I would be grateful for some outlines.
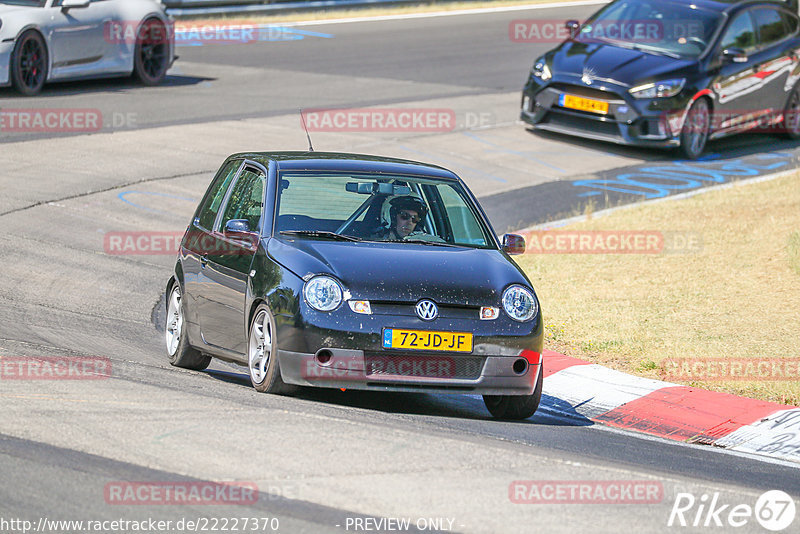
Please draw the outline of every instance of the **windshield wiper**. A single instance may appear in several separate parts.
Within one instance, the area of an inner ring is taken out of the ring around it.
[[[362,241],[362,239],[357,237],[335,233],[330,231],[308,230],[286,230],[284,231],[280,231],[280,234],[285,235],[292,235],[308,237],[315,237],[326,238],[345,241]]]
[[[412,237],[403,239],[402,242],[409,243],[438,246],[442,246],[460,248],[464,248],[460,246],[442,241],[432,241],[427,239],[421,238],[416,238]]]

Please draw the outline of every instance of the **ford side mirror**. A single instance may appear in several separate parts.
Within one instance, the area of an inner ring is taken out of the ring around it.
[[[565,22],[565,26],[568,31],[571,39],[577,36],[580,30],[580,23],[576,20],[569,20]]]
[[[742,63],[746,62],[748,58],[744,50],[740,48],[732,48],[726,49],[722,52],[722,58],[725,62]]]
[[[505,234],[503,237],[503,241],[502,250],[510,255],[516,255],[523,254],[526,250],[526,245],[524,237],[516,234]]]

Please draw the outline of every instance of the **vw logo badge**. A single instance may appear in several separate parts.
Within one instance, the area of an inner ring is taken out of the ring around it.
[[[428,321],[433,320],[438,316],[438,307],[433,301],[429,300],[422,300],[417,303],[415,307],[416,313],[420,319]]]

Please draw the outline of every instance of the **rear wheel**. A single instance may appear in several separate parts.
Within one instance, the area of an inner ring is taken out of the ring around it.
[[[165,340],[170,363],[174,366],[195,370],[204,370],[210,363],[211,357],[204,355],[189,345],[185,328],[183,300],[180,285],[176,282],[170,289],[167,302],[167,314],[165,328]]]
[[[800,139],[800,84],[796,84],[789,95],[786,106],[783,113],[784,135],[793,140]]]
[[[541,400],[543,381],[543,374],[542,365],[539,365],[539,370],[537,380],[537,384],[532,395],[509,395],[499,396],[483,395],[485,405],[492,415],[494,417],[498,419],[515,420],[522,420],[531,417],[537,410]]]
[[[698,158],[703,152],[707,143],[710,125],[710,111],[708,101],[704,98],[700,98],[692,104],[687,114],[680,137],[680,152],[687,158],[693,160]]]
[[[157,85],[162,82],[169,67],[169,40],[166,27],[159,19],[149,19],[143,22],[137,35],[134,59],[134,73],[137,79],[145,85],[150,86]]]
[[[47,49],[43,38],[37,31],[27,31],[20,36],[14,48],[10,64],[11,70],[11,80],[15,89],[22,94],[28,96],[39,94],[46,80],[48,65]]]
[[[249,331],[248,350],[248,365],[252,385],[258,392],[275,393],[287,393],[291,388],[284,383],[281,376],[277,354],[277,346],[275,321],[268,307],[264,304],[260,304],[253,315]]]

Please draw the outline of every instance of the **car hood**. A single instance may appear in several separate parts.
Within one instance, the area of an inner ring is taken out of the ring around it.
[[[268,240],[267,251],[274,260],[301,278],[311,274],[331,274],[340,280],[355,299],[412,302],[428,297],[440,304],[479,306],[492,305],[499,306],[502,291],[512,282],[531,286],[519,268],[498,250],[444,247],[403,243],[349,243],[303,239],[272,239]]]
[[[599,80],[613,81],[621,85],[632,86],[643,81],[656,79],[672,74],[678,75],[679,71],[696,64],[695,60],[674,58],[621,47],[608,44],[568,41],[551,53],[549,64],[554,77],[571,77],[579,79],[586,73]]]
[[[34,8],[27,6],[23,6],[4,4],[0,3],[0,17],[10,14],[10,13],[33,9],[42,9],[40,8]]]

